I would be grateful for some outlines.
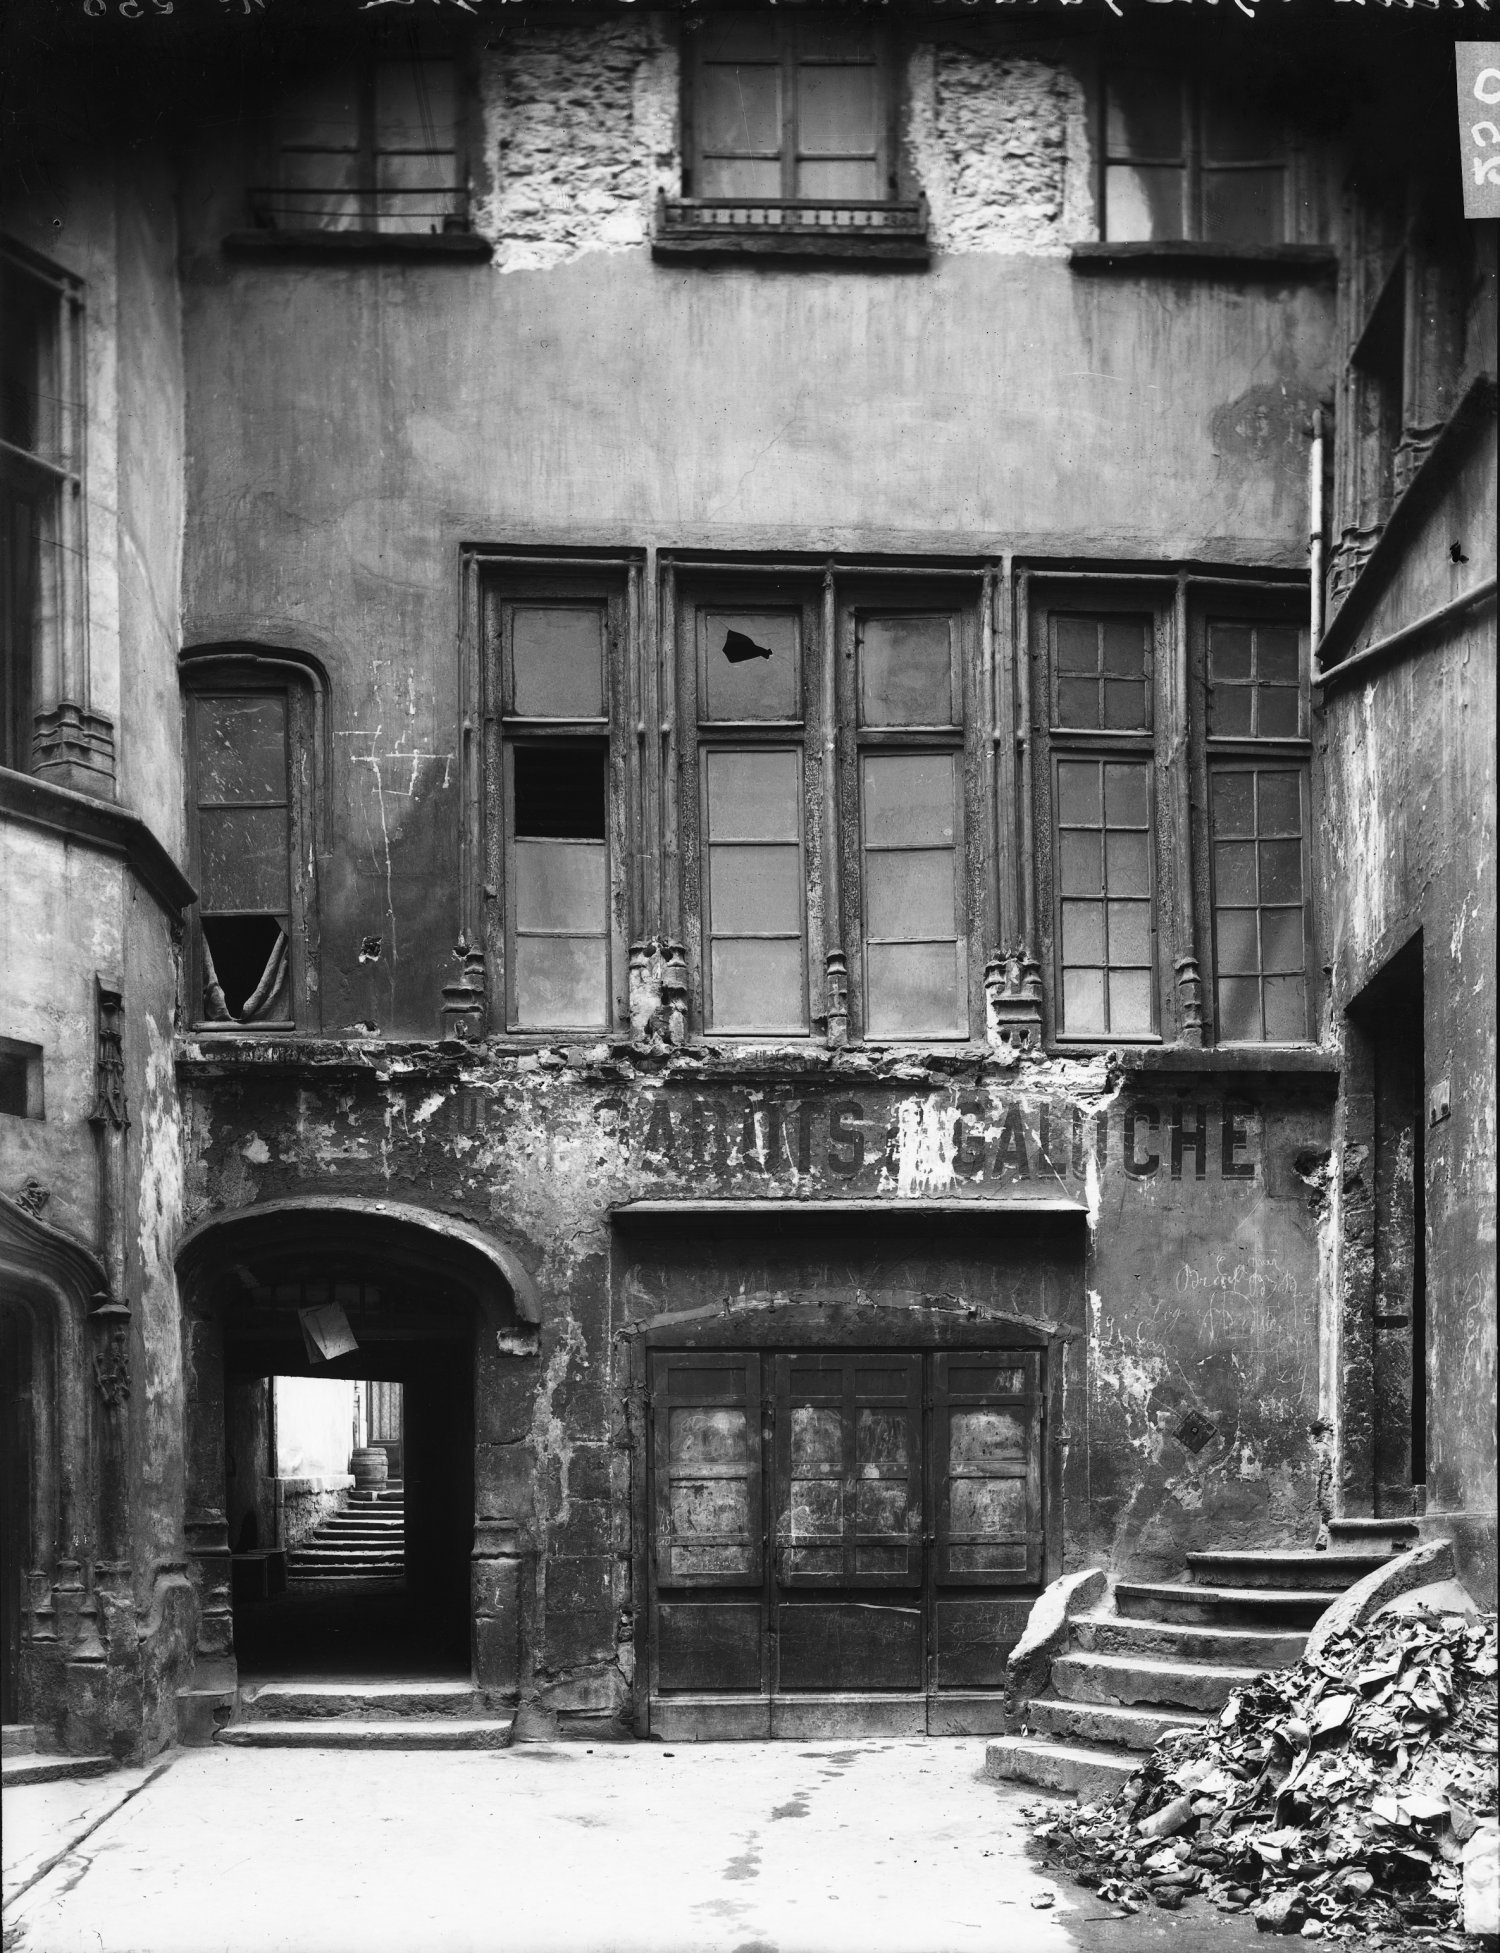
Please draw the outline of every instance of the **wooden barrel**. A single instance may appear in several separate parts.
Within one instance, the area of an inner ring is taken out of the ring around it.
[[[350,1468],[354,1476],[356,1489],[367,1491],[378,1491],[384,1489],[388,1476],[388,1458],[385,1449],[379,1445],[355,1448],[351,1455]]]

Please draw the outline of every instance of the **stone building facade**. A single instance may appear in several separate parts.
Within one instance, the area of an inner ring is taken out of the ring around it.
[[[89,134],[6,209],[0,230],[32,277],[87,281],[89,694],[68,701],[115,731],[116,776],[49,777],[51,691],[4,771],[8,1053],[47,1090],[0,1118],[0,1239],[29,1503],[6,1519],[16,1714],[126,1754],[212,1734],[237,1686],[225,1410],[245,1381],[311,1371],[300,1312],[338,1307],[360,1348],[328,1369],[403,1384],[409,1578],[438,1636],[529,1734],[794,1735],[1000,1728],[1006,1656],[1044,1584],[1085,1564],[1170,1580],[1197,1547],[1311,1546],[1331,1516],[1404,1517],[1459,1538],[1473,1579],[1493,1579],[1494,229],[1453,220],[1449,179],[1373,127],[1372,109],[1452,84],[1440,30],[1134,21],[1128,48],[1104,13],[718,12],[509,7],[391,26],[328,6],[293,38],[270,10],[185,51],[155,19],[137,91],[91,97]],[[123,1103],[99,1083],[120,1022]]]

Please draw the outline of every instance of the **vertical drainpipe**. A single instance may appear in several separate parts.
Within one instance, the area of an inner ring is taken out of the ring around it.
[[[1325,454],[1324,411],[1319,405],[1313,411],[1310,454],[1309,515],[1310,621],[1311,655],[1316,677],[1318,654],[1324,627],[1324,533],[1325,521],[1324,498]]]
[[[848,973],[843,947],[841,881],[837,811],[839,784],[837,761],[837,616],[832,562],[825,567],[822,594],[822,691],[823,775],[821,800],[824,904],[825,992],[826,1037],[830,1046],[841,1047],[848,1041]]]

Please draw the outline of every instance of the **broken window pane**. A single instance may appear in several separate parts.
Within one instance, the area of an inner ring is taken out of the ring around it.
[[[203,971],[202,1017],[212,1022],[233,1020],[246,1023],[279,1022],[290,1017],[287,919],[264,916],[204,916],[201,920],[201,947]]]
[[[1071,758],[1057,761],[1058,958],[1062,980],[1062,1028],[1068,1035],[1149,1035],[1154,1025],[1154,954],[1149,761]]]
[[[730,751],[704,750],[704,920],[708,971],[708,1022],[714,1030],[742,1032],[801,1031],[806,1022],[803,944],[805,885],[801,846],[801,756],[794,750]]]
[[[600,1028],[608,1021],[608,854],[605,836],[605,751],[602,745],[561,743],[512,748],[513,808],[509,918],[513,968],[513,1028]]]
[[[956,844],[958,775],[956,754],[865,755],[861,764],[864,840],[866,1030],[871,1037],[963,1036],[968,1029],[962,931],[959,919],[960,865]]]
[[[703,682],[702,717],[722,722],[767,721],[798,721],[801,717],[800,612],[793,610],[761,612],[734,612],[704,609],[699,615]]]
[[[519,836],[556,839],[605,839],[606,754],[602,743],[559,743],[542,745],[518,745],[512,749],[514,781],[514,832]]]
[[[1233,768],[1219,766],[1210,775],[1214,883],[1214,945],[1218,1035],[1223,1042],[1300,1041],[1307,1037],[1306,928],[1303,895],[1302,829],[1305,792],[1305,768]]]
[[[519,717],[574,719],[600,718],[604,713],[603,666],[605,627],[603,604],[533,606],[517,604],[509,607],[513,680],[511,710]]]
[[[867,617],[860,622],[859,644],[862,722],[871,725],[923,727],[957,724],[958,683],[956,670],[957,620],[950,615]]]

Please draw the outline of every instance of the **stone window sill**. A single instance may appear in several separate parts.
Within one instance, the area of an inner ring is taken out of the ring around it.
[[[1162,273],[1181,276],[1251,278],[1316,281],[1336,276],[1338,256],[1332,247],[1319,244],[1254,245],[1214,243],[1196,240],[1118,241],[1075,243],[1068,254],[1071,267],[1082,272],[1139,274]]]
[[[661,198],[652,243],[652,256],[658,262],[699,262],[770,258],[795,261],[882,263],[922,268],[930,259],[925,200],[877,203],[799,202]]]
[[[474,232],[409,234],[356,231],[248,229],[229,233],[223,240],[224,253],[229,257],[266,262],[346,262],[352,260],[396,262],[425,261],[470,262],[488,261],[493,253],[489,240]]]

